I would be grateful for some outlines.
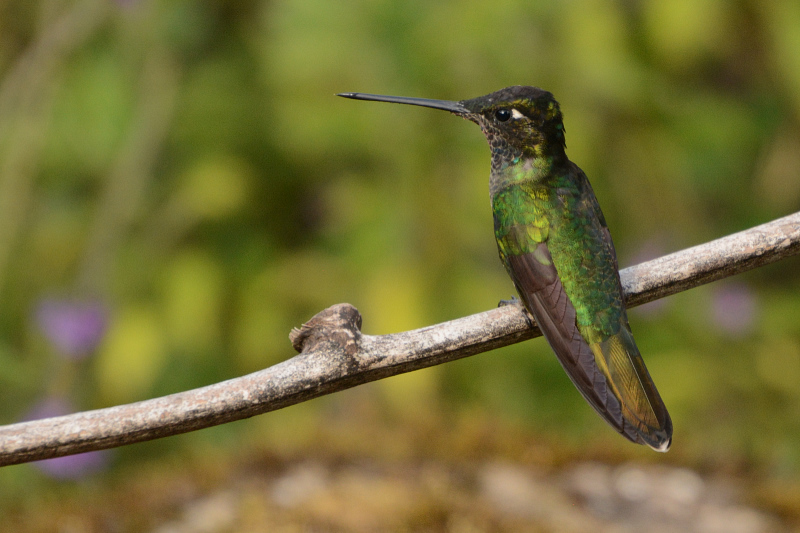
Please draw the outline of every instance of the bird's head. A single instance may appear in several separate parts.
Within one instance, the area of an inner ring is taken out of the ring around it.
[[[532,86],[511,86],[481,97],[460,101],[434,100],[430,99],[376,95],[360,93],[342,93],[338,96],[356,99],[400,103],[446,110],[478,124],[487,138],[494,158],[504,159],[521,155],[525,157],[551,157],[555,159],[564,157],[565,143],[564,129],[559,105],[550,92]]]

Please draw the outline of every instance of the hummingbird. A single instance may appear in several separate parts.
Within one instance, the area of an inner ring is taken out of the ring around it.
[[[672,443],[672,422],[634,340],[627,318],[614,245],[604,216],[586,174],[566,156],[565,132],[560,106],[550,92],[532,86],[513,86],[469,100],[453,101],[356,93],[339,93],[344,98],[415,105],[448,111],[479,125],[491,149],[490,193],[495,235],[500,258],[514,284],[523,305],[533,318],[571,380],[586,400],[609,425],[632,442],[646,445],[657,451],[666,452]]]

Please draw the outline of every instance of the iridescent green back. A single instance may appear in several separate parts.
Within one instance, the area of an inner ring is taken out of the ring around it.
[[[576,310],[578,324],[582,334],[588,343],[600,342],[617,333],[624,311],[614,249],[600,209],[585,175],[577,167],[571,166],[561,175],[555,175],[539,182],[519,181],[499,192],[493,199],[495,234],[503,263],[508,268],[507,256],[534,252],[538,244],[546,243],[566,292]]]

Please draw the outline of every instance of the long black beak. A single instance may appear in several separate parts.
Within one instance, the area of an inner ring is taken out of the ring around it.
[[[377,101],[403,104],[420,106],[444,110],[460,115],[469,115],[470,111],[460,102],[410,97],[403,97],[379,95],[360,93],[340,93],[336,96],[359,100]]]

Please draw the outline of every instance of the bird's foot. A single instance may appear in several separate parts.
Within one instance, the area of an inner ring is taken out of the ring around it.
[[[517,296],[513,296],[507,300],[500,300],[497,307],[514,306],[519,307],[524,314],[529,327],[534,327],[536,323],[534,318],[531,314],[529,310],[525,307],[521,300]]]
[[[513,305],[521,305],[521,303],[518,297],[512,295],[511,299],[505,300],[500,300],[497,307],[501,307]]]

